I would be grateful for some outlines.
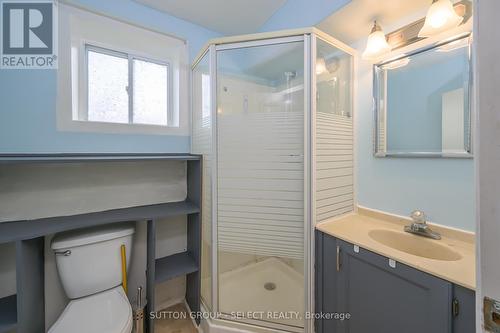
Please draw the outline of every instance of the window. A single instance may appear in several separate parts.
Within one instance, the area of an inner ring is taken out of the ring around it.
[[[87,81],[87,106],[79,116],[80,120],[99,122],[130,124],[140,124],[168,126],[170,113],[169,102],[169,67],[168,63],[144,58],[125,53],[97,47],[88,44],[85,46]]]
[[[60,20],[58,46],[60,50],[58,62],[57,81],[57,97],[56,114],[58,131],[108,134],[115,135],[144,135],[151,136],[166,135],[187,138],[190,134],[190,116],[189,83],[190,73],[188,45],[186,41],[161,32],[96,14],[70,5],[60,4],[59,11]],[[148,141],[156,138],[148,137]]]

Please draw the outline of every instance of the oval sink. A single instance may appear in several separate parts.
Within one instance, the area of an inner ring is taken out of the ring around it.
[[[412,234],[387,230],[373,230],[369,232],[369,236],[374,240],[382,244],[403,252],[414,255],[431,259],[445,261],[455,261],[462,258],[462,256],[448,247],[437,243],[438,241],[425,238],[421,236],[412,235]]]

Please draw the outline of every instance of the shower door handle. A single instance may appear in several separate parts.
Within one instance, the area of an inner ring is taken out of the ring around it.
[[[68,256],[71,255],[71,250],[67,250],[65,251],[56,251],[55,254],[56,255]]]

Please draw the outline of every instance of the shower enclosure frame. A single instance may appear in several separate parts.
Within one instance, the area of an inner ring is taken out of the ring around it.
[[[304,154],[303,159],[304,171],[304,258],[304,312],[314,313],[314,252],[315,247],[314,236],[316,221],[316,155],[316,97],[316,71],[317,43],[318,39],[350,55],[352,60],[351,65],[350,96],[352,113],[350,117],[354,118],[355,110],[355,92],[353,80],[357,58],[357,51],[345,44],[316,28],[304,28],[266,33],[262,33],[214,39],[209,41],[195,59],[191,67],[191,74],[201,60],[208,54],[210,83],[210,107],[212,163],[211,174],[211,263],[210,267],[211,285],[211,304],[205,304],[206,300],[202,299],[202,305],[207,312],[220,314],[219,310],[218,259],[218,189],[218,168],[217,149],[218,145],[217,108],[217,51],[296,42],[304,42]],[[229,320],[224,314],[216,319],[210,318],[218,323],[228,324],[232,327],[248,329],[248,324],[260,331],[282,331],[314,333],[314,322],[310,319],[304,319],[304,330],[280,324],[249,319],[242,321]],[[353,190],[353,211],[356,211],[356,198]],[[353,188],[357,182],[353,174]],[[355,144],[353,135],[353,158]],[[352,125],[354,133],[354,120]]]

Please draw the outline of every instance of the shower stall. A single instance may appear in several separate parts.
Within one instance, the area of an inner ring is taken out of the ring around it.
[[[330,36],[314,28],[306,29],[223,38],[211,41],[192,65],[192,152],[203,155],[202,283],[201,292],[205,312],[218,314],[217,323],[233,326],[253,325],[253,329],[300,332],[312,332],[312,322],[307,315],[313,312],[314,258],[314,224],[354,210],[353,140],[353,50]]]

